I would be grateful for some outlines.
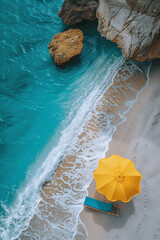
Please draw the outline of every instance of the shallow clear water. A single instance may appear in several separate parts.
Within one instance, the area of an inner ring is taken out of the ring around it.
[[[52,136],[54,135],[53,144],[57,144],[58,139],[60,135],[61,123],[69,114],[78,98],[81,102],[85,97],[87,93],[86,85],[89,84],[88,88],[94,83],[94,79],[86,84],[87,78],[83,82],[78,80],[88,69],[92,62],[103,52],[103,41],[98,34],[94,35],[96,28],[93,23],[88,26],[84,26],[85,40],[84,48],[82,54],[73,64],[69,64],[63,69],[59,69],[53,62],[49,54],[48,48],[48,44],[55,33],[62,31],[65,27],[57,15],[61,5],[62,1],[57,2],[53,1],[1,1],[1,12],[0,16],[1,20],[1,70],[0,74],[1,84],[0,95],[1,93],[0,114],[0,182],[0,199],[8,205],[11,203],[15,195],[16,191],[25,178],[26,173],[35,159]],[[107,54],[110,55],[112,51],[113,45],[109,43]],[[90,32],[86,31],[89,26]],[[83,89],[83,84],[85,87],[85,93]]]
[[[121,64],[124,60],[119,49],[112,43],[102,38],[96,30],[97,26],[97,21],[89,23],[79,24],[77,27],[81,28],[84,34],[84,47],[81,56],[67,64],[62,68],[57,67],[54,63],[49,54],[48,45],[51,40],[53,35],[67,29],[58,16],[58,12],[60,9],[63,1],[53,1],[47,0],[35,1],[1,0],[0,17],[0,34],[1,38],[0,47],[1,56],[0,89],[0,199],[1,203],[0,208],[1,219],[0,224],[0,237],[7,240],[18,236],[21,231],[28,226],[30,218],[31,219],[40,200],[39,192],[43,183],[50,175],[63,158],[67,150],[71,148],[71,141],[86,119],[93,105],[97,103],[102,94],[112,83],[112,79]]]
[[[39,204],[35,210],[34,215],[25,231],[17,238],[23,240],[27,238],[34,239],[53,239],[57,240],[62,239],[72,240],[70,239],[78,240],[87,239],[87,233],[85,228],[80,219],[80,213],[83,208],[84,199],[87,194],[87,189],[93,178],[93,170],[97,167],[99,159],[104,157],[116,128],[120,124],[125,120],[125,114],[132,106],[141,91],[147,86],[149,66],[145,65],[137,64],[131,61],[127,61],[114,58],[114,64],[105,72],[102,63],[99,67],[103,73],[101,78],[105,81],[99,86],[94,89],[85,100],[70,124],[63,133],[59,143],[59,148],[53,148],[45,162],[56,159],[55,154],[60,152],[60,147],[63,153],[59,155],[62,161],[59,166],[57,171],[43,187]],[[69,139],[69,147],[65,149],[61,148],[61,143],[65,143]],[[67,140],[67,132],[71,134]],[[72,138],[72,129],[75,135]]]

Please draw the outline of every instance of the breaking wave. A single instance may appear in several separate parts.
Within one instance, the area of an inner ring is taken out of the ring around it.
[[[146,64],[138,64],[134,62],[127,61],[122,57],[118,58],[114,56],[114,63],[110,64],[110,67],[106,69],[106,59],[102,57],[96,63],[96,67],[92,74],[87,77],[94,77],[98,79],[103,78],[101,82],[96,81],[96,85],[80,106],[75,117],[63,132],[58,145],[51,151],[32,181],[31,185],[26,190],[26,194],[22,193],[21,201],[18,200],[18,204],[11,221],[6,220],[8,225],[6,229],[9,229],[9,224],[14,224],[14,232],[11,233],[19,239],[64,239],[69,240],[87,239],[87,232],[79,217],[79,215],[83,208],[84,199],[87,194],[87,189],[92,179],[93,170],[97,167],[99,159],[105,156],[109,144],[116,129],[117,125],[121,124],[125,119],[125,114],[137,99],[138,94],[146,87],[149,79],[148,75],[150,66]],[[41,194],[39,186],[48,178],[49,173],[51,178],[43,185]],[[17,216],[16,213],[21,213],[21,216]],[[10,234],[10,240],[14,236]],[[57,167],[58,165],[58,170],[54,171]],[[19,218],[19,224],[16,223]],[[27,200],[24,204],[24,199]],[[20,234],[23,229],[24,231]]]

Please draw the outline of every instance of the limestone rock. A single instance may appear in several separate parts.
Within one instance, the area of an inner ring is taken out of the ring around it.
[[[64,0],[64,2],[61,9],[59,13],[58,14],[60,18],[61,16],[65,24],[69,25],[73,25],[77,23],[81,22],[85,20],[92,20],[96,19],[96,10],[98,6],[98,0]]]
[[[131,7],[131,9],[137,12],[144,13],[150,16],[154,16],[156,17],[160,16],[160,7],[159,0],[126,0],[127,4]]]
[[[60,65],[66,62],[67,62],[73,57],[80,55],[82,51],[83,47],[84,37],[82,31],[78,29],[70,29],[66,31],[65,32],[56,34],[52,39],[48,46],[50,55],[51,55],[54,60],[56,64]]]
[[[97,10],[98,25],[98,29],[101,35],[106,38],[112,41],[117,43],[125,57],[129,59],[134,59],[138,61],[144,61],[148,59],[160,58],[160,0],[99,0],[99,6]]]

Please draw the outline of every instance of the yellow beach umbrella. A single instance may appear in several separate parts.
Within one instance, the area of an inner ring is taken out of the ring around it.
[[[123,202],[127,202],[131,200],[132,196],[135,195],[139,194],[140,190],[140,183],[142,176],[139,172],[135,169],[134,164],[131,160],[124,158],[121,157],[117,155],[112,155],[111,157],[102,159],[99,162],[98,168],[95,170],[93,174],[96,181],[96,185],[97,191],[103,194],[107,197],[107,199],[114,202],[115,201],[119,200]]]

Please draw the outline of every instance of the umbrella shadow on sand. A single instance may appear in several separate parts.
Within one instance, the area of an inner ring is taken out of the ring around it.
[[[95,226],[98,225],[106,231],[109,231],[116,228],[122,228],[126,223],[128,219],[129,218],[135,213],[134,200],[134,196],[129,202],[125,203],[120,201],[116,201],[115,204],[116,205],[117,204],[120,208],[120,216],[114,216],[86,207],[85,208],[86,213],[91,214],[92,221],[95,223]],[[88,193],[89,197],[105,202],[108,202],[107,198],[96,190],[96,183],[94,179],[91,184],[89,190],[88,188]]]
[[[135,210],[134,204],[132,199],[130,202],[126,203],[117,202],[120,207],[120,216],[117,217],[117,216],[108,215],[108,214],[96,211],[91,209],[87,209],[88,212],[92,212],[93,214],[93,221],[94,221],[96,225],[100,225],[103,228],[108,231],[112,230],[116,228],[123,228],[123,225],[124,227],[126,223],[128,218],[132,215],[134,214]]]

